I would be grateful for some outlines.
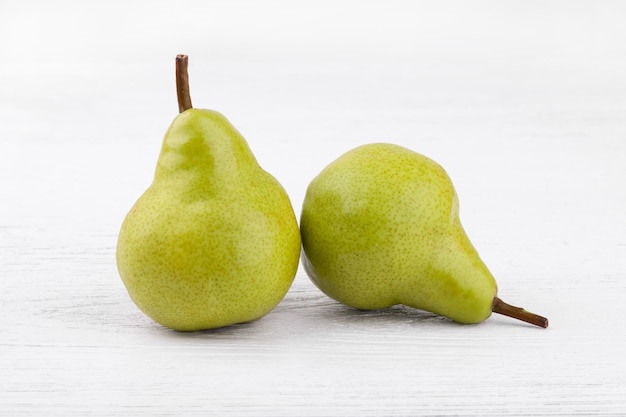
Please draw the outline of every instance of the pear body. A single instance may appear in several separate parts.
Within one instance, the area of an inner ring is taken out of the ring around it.
[[[142,311],[158,323],[173,329],[187,331],[215,328],[255,320],[270,312],[282,299],[290,287],[298,266],[301,244],[296,218],[287,194],[277,180],[259,166],[246,141],[224,116],[214,111],[189,109],[176,117],[165,135],[153,182],[132,208],[124,220],[119,234],[116,253],[118,270],[131,298]]]
[[[380,143],[361,146],[346,153],[325,168],[309,185],[303,205],[300,224],[303,247],[303,264],[311,280],[327,295],[343,303],[361,309],[378,309],[401,304],[432,312],[462,323],[478,323],[489,317],[497,290],[496,282],[468,238],[460,222],[458,197],[445,170],[431,159],[400,146]]]

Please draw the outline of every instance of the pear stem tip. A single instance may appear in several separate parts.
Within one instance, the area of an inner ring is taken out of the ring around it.
[[[176,84],[178,104],[180,113],[192,108],[189,86],[188,67],[188,56],[184,54],[178,54],[176,57]]]
[[[492,311],[496,313],[511,317],[516,319],[521,320],[539,327],[546,328],[548,327],[549,323],[548,319],[539,315],[529,312],[522,308],[516,307],[508,304],[497,297],[495,297],[493,302]]]

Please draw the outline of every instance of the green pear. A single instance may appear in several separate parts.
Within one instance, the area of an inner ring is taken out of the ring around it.
[[[345,304],[361,309],[380,309],[399,304],[410,306],[444,316],[461,323],[478,323],[488,318],[493,311],[507,315],[544,327],[548,325],[547,319],[509,305],[498,298],[496,281],[469,240],[460,222],[458,198],[452,183],[444,169],[431,159],[400,146],[380,143],[365,145],[349,151],[327,166],[309,185],[303,204],[300,224],[303,247],[302,261],[308,276],[325,294]]]
[[[299,262],[301,242],[296,218],[288,196],[277,180],[259,166],[245,139],[224,116],[215,111],[192,109],[187,84],[187,57],[180,54],[177,58],[177,78],[180,114],[175,118],[165,135],[152,184],[136,202],[124,220],[119,234],[116,254],[119,273],[131,298],[143,312],[157,322],[172,329],[187,331],[215,328],[255,320],[270,312],[283,298],[292,284]]]

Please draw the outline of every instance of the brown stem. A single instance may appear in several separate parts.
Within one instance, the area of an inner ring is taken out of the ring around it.
[[[522,308],[512,306],[506,303],[499,298],[495,297],[493,302],[492,311],[496,313],[511,317],[516,319],[521,320],[540,327],[547,328],[549,323],[547,318],[538,315],[527,311]]]
[[[192,105],[189,88],[188,67],[188,56],[183,54],[176,55],[176,83],[178,103],[180,113],[192,108]]]

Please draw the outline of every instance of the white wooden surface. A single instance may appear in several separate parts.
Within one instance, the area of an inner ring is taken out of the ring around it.
[[[626,302],[626,186],[626,51],[625,6],[616,2],[384,2],[339,1],[314,3],[242,2],[127,2],[122,6],[87,6],[78,1],[0,4],[0,416],[333,415],[500,415],[601,416],[626,415]],[[545,331],[499,316],[475,326],[458,325],[432,315],[402,307],[363,313],[338,304],[321,294],[300,270],[286,299],[270,314],[258,322],[185,335],[162,328],[141,314],[127,296],[114,265],[116,234],[125,213],[151,180],[162,136],[176,112],[172,59],[179,52],[189,53],[193,105],[221,110],[244,133],[262,165],[283,182],[298,213],[307,183],[318,171],[344,151],[368,141],[391,141],[431,156],[448,169],[460,196],[462,221],[477,248],[498,279],[501,298],[548,316],[552,325]]]

